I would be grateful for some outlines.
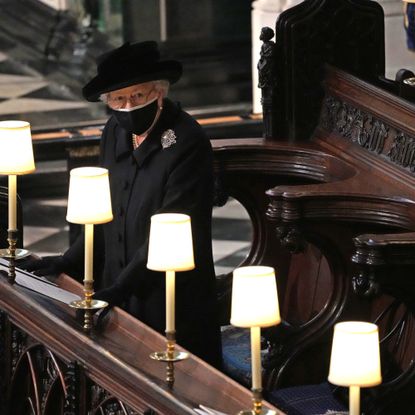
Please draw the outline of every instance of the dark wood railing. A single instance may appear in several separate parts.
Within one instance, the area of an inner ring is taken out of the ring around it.
[[[0,406],[2,414],[19,415],[23,414],[48,415],[65,414],[69,415],[104,414],[194,414],[193,408],[198,408],[200,404],[230,414],[252,407],[251,392],[241,386],[193,355],[175,366],[175,383],[172,389],[168,388],[165,380],[166,366],[149,358],[150,352],[165,350],[165,341],[163,337],[118,308],[112,310],[104,331],[95,331],[88,335],[84,333],[71,308],[67,305],[16,285],[10,285],[4,278],[0,278]],[[81,287],[67,276],[61,276],[57,281],[61,288],[81,294]]]

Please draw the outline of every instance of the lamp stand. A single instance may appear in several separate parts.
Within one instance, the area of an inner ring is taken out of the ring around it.
[[[105,301],[92,299],[94,293],[93,288],[93,280],[84,280],[84,299],[70,302],[69,305],[73,308],[84,310],[84,321],[83,328],[86,333],[90,333],[93,327],[93,311],[95,311],[106,307],[109,304]]]
[[[251,410],[244,410],[239,412],[238,415],[276,415],[276,412],[272,410],[264,409],[262,406],[262,389],[252,389],[252,393],[253,409]]]
[[[167,339],[166,351],[158,352],[154,352],[149,355],[154,360],[165,362],[167,363],[166,377],[166,381],[169,388],[173,387],[175,379],[174,374],[174,363],[187,359],[189,357],[188,353],[175,350],[175,345],[176,341],[175,336],[175,331],[166,332],[166,341]]]
[[[350,386],[349,389],[349,415],[360,415],[360,387],[358,386]]]
[[[9,260],[9,268],[7,277],[10,284],[14,284],[16,276],[15,267],[15,261],[26,256],[30,254],[30,252],[26,250],[22,249],[16,249],[18,230],[16,229],[8,229],[8,236],[7,240],[9,245],[8,248],[0,249],[0,257]]]

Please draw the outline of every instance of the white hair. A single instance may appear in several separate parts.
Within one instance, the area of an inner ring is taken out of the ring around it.
[[[170,85],[169,81],[163,79],[161,80],[149,81],[152,82],[157,92],[161,92],[162,94],[162,98],[165,98],[168,94]],[[111,92],[101,94],[99,98],[99,100],[105,103],[106,105],[108,102],[108,94],[113,91],[109,91]]]

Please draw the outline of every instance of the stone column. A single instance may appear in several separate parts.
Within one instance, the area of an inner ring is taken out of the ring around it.
[[[275,24],[281,12],[301,2],[303,0],[257,0],[252,3],[251,21],[252,55],[252,85],[253,107],[253,113],[255,114],[262,113],[261,98],[261,91],[258,87],[258,76],[257,65],[260,55],[261,43],[259,39],[262,27],[268,26],[275,30]]]

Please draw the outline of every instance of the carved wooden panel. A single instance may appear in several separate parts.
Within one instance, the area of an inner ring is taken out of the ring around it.
[[[376,117],[369,112],[350,103],[331,95],[327,95],[324,100],[321,115],[321,122],[320,126],[326,130],[329,134],[334,133],[356,144],[369,151],[380,155],[385,159],[411,172],[415,172],[415,135],[407,133]]]

